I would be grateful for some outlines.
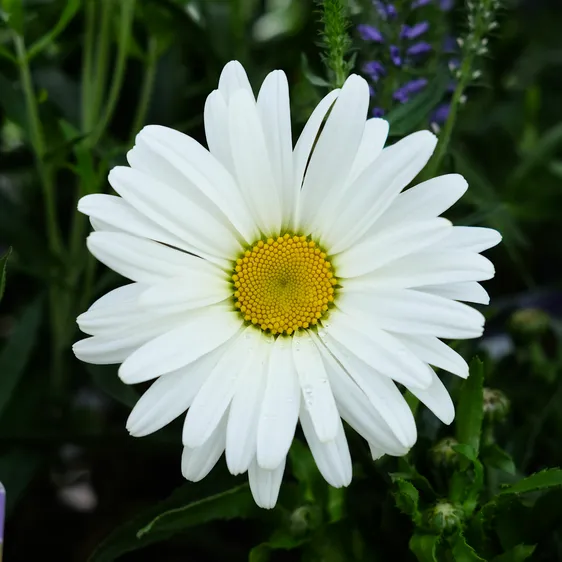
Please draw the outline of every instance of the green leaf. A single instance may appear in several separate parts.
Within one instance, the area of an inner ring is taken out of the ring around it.
[[[510,455],[496,444],[493,444],[486,447],[482,453],[484,464],[494,468],[496,468],[510,474],[514,475],[516,472],[516,468],[513,460]]]
[[[409,548],[416,557],[419,562],[437,562],[436,553],[437,547],[441,539],[439,535],[415,533],[411,538],[409,542]]]
[[[467,544],[465,537],[459,532],[454,535],[450,540],[452,544],[452,551],[454,562],[485,562],[485,560],[479,556],[477,554],[471,546]]]
[[[523,562],[529,558],[533,553],[537,545],[527,545],[521,544],[516,546],[508,551],[492,559],[492,562]]]
[[[298,482],[301,489],[304,501],[312,503],[319,502],[320,498],[324,496],[326,492],[326,485],[321,477],[313,457],[309,449],[300,441],[295,439],[292,444],[289,452],[289,456],[293,473]]]
[[[330,84],[328,81],[314,73],[311,68],[307,57],[303,52],[301,55],[301,69],[304,76],[312,85],[325,88],[329,88]]]
[[[34,301],[25,308],[21,316],[16,323],[12,332],[0,353],[0,414],[9,402],[13,392],[25,370],[36,341],[42,313],[42,299]]]
[[[468,378],[464,383],[461,389],[456,418],[456,436],[459,443],[471,446],[474,450],[477,456],[479,451],[480,439],[483,417],[483,385],[484,371],[483,364],[476,356],[472,361],[470,367],[470,374]]]
[[[231,516],[237,510],[240,517],[253,515],[257,515],[260,511],[252,500],[247,484],[231,489],[225,488],[225,483],[233,480],[222,466],[218,466],[201,482],[184,484],[174,491],[166,500],[140,511],[136,508],[124,524],[112,531],[90,556],[89,562],[112,562],[119,559],[123,554],[143,548],[149,545],[167,540],[180,531],[188,532],[187,527],[215,519]],[[174,512],[180,508],[187,508],[183,521],[181,511],[176,515],[165,515],[171,511]],[[151,532],[146,532],[139,538],[139,531],[147,529]]]
[[[87,364],[86,368],[90,374],[95,385],[101,389],[109,396],[119,402],[129,407],[133,407],[140,397],[137,391],[132,387],[123,383],[117,374],[117,367],[114,365],[93,365]]]
[[[242,485],[228,490],[193,502],[184,506],[167,511],[159,515],[138,531],[137,535],[139,539],[152,532],[161,532],[172,533],[181,531],[192,526],[219,519],[226,520],[246,517],[257,509],[247,484]]]
[[[58,37],[70,23],[80,7],[80,0],[67,0],[66,4],[57,22],[50,31],[30,46],[27,55],[29,61],[36,56]]]
[[[419,492],[412,483],[403,479],[399,478],[395,480],[397,488],[393,493],[397,507],[405,514],[409,516],[416,526],[420,525],[421,519],[421,514],[419,510]]]
[[[482,463],[478,460],[476,452],[472,446],[462,443],[453,446],[453,448],[460,456],[465,461],[460,463],[460,469],[453,474],[450,484],[450,497],[453,501],[458,502],[462,501],[465,515],[470,516],[476,508],[479,496],[483,488],[484,482],[484,473]],[[468,470],[471,463],[473,471]]]
[[[1,302],[5,291],[6,279],[7,263],[13,249],[10,247],[4,256],[0,257],[0,302]]]
[[[434,79],[425,90],[406,103],[397,107],[389,112],[386,117],[390,125],[390,134],[393,136],[403,136],[415,130],[418,126],[427,121],[428,116],[431,112],[443,98],[450,80],[450,74],[447,69],[441,68],[436,74]]]
[[[498,496],[502,496],[514,494],[519,494],[533,492],[555,487],[562,486],[562,469],[554,468],[532,474],[509,487],[500,490]]]

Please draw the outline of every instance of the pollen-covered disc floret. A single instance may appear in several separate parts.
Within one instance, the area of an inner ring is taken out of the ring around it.
[[[259,241],[241,257],[236,262],[235,271],[233,275],[235,306],[243,314],[244,319],[274,334],[290,334],[300,328],[306,328],[316,324],[334,300],[335,286],[337,282],[326,254],[312,241],[303,236],[285,234],[275,239],[271,238]]]

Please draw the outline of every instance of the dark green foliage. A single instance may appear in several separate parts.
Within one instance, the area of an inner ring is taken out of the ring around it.
[[[484,341],[451,343],[467,360],[474,356],[466,382],[439,371],[455,402],[456,418],[450,429],[436,420],[416,399],[409,402],[416,413],[419,440],[407,457],[372,460],[367,445],[346,426],[353,462],[353,480],[348,489],[332,489],[325,483],[300,435],[290,451],[278,504],[271,512],[255,507],[245,477],[231,477],[223,461],[200,483],[186,483],[181,476],[181,418],[149,438],[133,439],[124,428],[127,416],[147,385],[125,386],[117,376],[117,366],[87,366],[73,359],[71,344],[81,337],[74,319],[97,298],[124,281],[88,256],[84,243],[91,226],[74,208],[81,194],[111,191],[106,179],[109,168],[122,164],[138,130],[147,122],[172,126],[205,143],[202,116],[206,95],[216,87],[221,67],[233,57],[244,63],[255,91],[268,71],[282,67],[290,80],[294,140],[319,99],[332,87],[340,87],[348,75],[375,56],[357,38],[354,28],[374,6],[370,0],[259,2],[255,0],[0,0],[0,480],[7,489],[6,560],[22,562],[48,557],[62,561],[142,561],[361,562],[553,561],[562,559],[562,429],[561,221],[562,197],[561,15],[546,1],[509,3],[499,13],[497,30],[481,29],[492,0],[473,1],[470,10],[482,12],[470,23],[461,1],[452,13],[434,18],[438,3],[410,11],[410,0],[393,2],[406,22],[428,20],[435,35],[488,35],[488,56],[472,54],[481,78],[465,80],[466,103],[459,102],[450,142],[442,142],[438,173],[462,173],[471,185],[465,197],[446,215],[457,224],[490,226],[502,232],[503,244],[489,253],[498,275],[485,285],[491,296]],[[428,116],[450,88],[449,58],[438,52],[428,67],[391,68],[391,90],[418,75],[429,79],[424,91],[401,106],[389,99],[392,141],[428,125]],[[88,489],[97,502],[88,513],[67,498],[87,498]]]

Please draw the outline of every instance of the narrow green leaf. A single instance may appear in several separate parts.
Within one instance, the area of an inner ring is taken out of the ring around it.
[[[270,558],[270,550],[266,542],[253,548],[249,553],[248,562],[268,562]]]
[[[510,455],[496,444],[493,444],[486,447],[482,454],[485,465],[498,469],[513,475],[516,473],[516,468],[513,460]]]
[[[156,517],[137,532],[137,538],[141,538],[146,535],[153,532],[176,532],[184,530],[189,527],[217,519],[226,520],[237,518],[244,518],[253,513],[257,508],[246,484],[193,502],[184,506],[164,512]]]
[[[385,118],[389,121],[390,127],[390,134],[393,136],[403,136],[413,131],[423,123],[427,121],[428,116],[431,112],[443,98],[450,80],[450,74],[447,69],[442,68],[436,73],[435,77],[424,91],[417,95],[410,101],[397,107],[389,112]]]
[[[325,88],[329,88],[330,84],[328,81],[314,73],[311,68],[307,57],[303,52],[301,55],[301,69],[304,76],[312,85]]]
[[[419,510],[419,492],[412,483],[399,477],[395,482],[397,489],[393,493],[397,507],[405,514],[409,516],[417,527],[421,521],[421,514]]]
[[[23,311],[5,345],[0,353],[0,414],[9,402],[13,392],[25,370],[36,341],[42,313],[42,300],[38,299],[29,304]]]
[[[477,456],[479,451],[480,439],[483,417],[483,382],[484,372],[483,363],[476,356],[472,361],[470,367],[470,375],[461,388],[460,399],[457,407],[456,424],[456,436],[459,443],[471,446],[474,450]]]
[[[0,257],[0,302],[1,302],[5,291],[7,267],[7,263],[13,249],[10,247],[4,256]]]
[[[509,487],[500,490],[498,496],[526,493],[542,490],[559,486],[562,486],[562,469],[554,468],[532,474]]]
[[[527,545],[521,544],[516,546],[508,551],[492,559],[492,562],[523,562],[529,558],[532,555],[536,548],[536,545]]]
[[[452,547],[452,552],[455,562],[485,562],[485,560],[479,556],[477,554],[471,546],[467,544],[465,537],[459,532],[454,535],[450,540]]]
[[[137,391],[132,387],[123,383],[117,374],[117,367],[114,365],[91,365],[87,364],[86,368],[90,374],[95,385],[101,389],[109,396],[119,402],[129,407],[133,407],[140,397]]]
[[[411,538],[409,544],[409,549],[416,557],[419,562],[437,562],[436,555],[437,547],[441,539],[439,535],[415,533]]]
[[[36,56],[58,37],[70,23],[80,7],[80,0],[67,0],[66,4],[57,22],[48,33],[47,33],[30,46],[28,50],[28,60],[30,60]]]

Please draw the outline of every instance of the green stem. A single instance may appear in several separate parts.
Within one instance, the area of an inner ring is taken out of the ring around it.
[[[111,0],[103,0],[100,2],[101,10],[101,24],[97,41],[96,56],[96,68],[95,77],[93,85],[93,96],[91,113],[93,117],[93,121],[89,124],[93,128],[97,121],[103,102],[105,94],[107,79],[107,73],[110,42],[110,28],[112,7]]]
[[[445,124],[439,136],[439,140],[434,154],[424,173],[424,177],[429,178],[434,177],[439,171],[443,159],[446,155],[460,104],[466,88],[471,79],[474,55],[471,51],[464,59],[461,68],[459,81],[455,90],[451,101],[449,115]]]
[[[45,202],[45,215],[47,227],[47,237],[50,250],[55,257],[61,257],[63,248],[57,217],[53,178],[52,173],[44,161],[45,151],[44,137],[39,114],[38,106],[31,77],[24,40],[22,36],[15,34],[14,42],[20,74],[20,79],[23,89],[29,126],[30,138],[35,155],[36,163],[41,182],[42,189]]]
[[[58,269],[63,258],[64,249],[58,223],[53,175],[53,171],[45,162],[45,149],[44,136],[39,114],[38,106],[29,67],[27,53],[24,40],[22,36],[14,34],[14,42],[20,74],[20,79],[23,89],[29,126],[30,138],[35,157],[45,203],[45,214],[48,246]],[[51,367],[51,379],[54,398],[57,403],[61,395],[64,376],[63,363],[64,351],[62,342],[64,338],[64,317],[60,301],[59,286],[56,280],[58,272],[54,280],[50,281],[48,285],[52,344]]]
[[[150,36],[148,43],[147,54],[140,97],[138,103],[129,141],[129,145],[133,145],[135,136],[144,124],[152,95],[157,66],[158,56],[158,42],[156,36]]]
[[[126,64],[134,12],[135,0],[122,0],[120,7],[120,25],[117,58],[112,78],[108,99],[98,125],[90,139],[89,145],[94,147],[101,138],[110,122],[116,107],[120,91],[122,86]]]
[[[87,134],[90,130],[94,121],[92,112],[93,104],[93,58],[95,31],[95,2],[92,0],[86,0],[85,9],[85,23],[84,46],[82,64],[82,81],[81,100],[82,132]]]

